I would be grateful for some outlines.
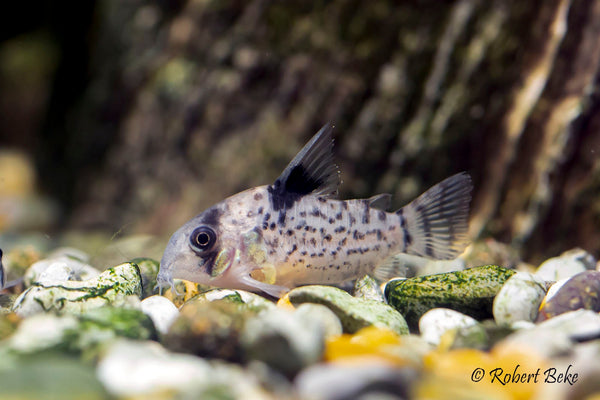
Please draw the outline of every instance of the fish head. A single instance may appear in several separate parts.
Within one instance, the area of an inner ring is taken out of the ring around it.
[[[244,255],[250,250],[255,257],[260,253],[259,245],[260,239],[259,235],[243,233],[255,227],[255,222],[247,217],[247,209],[241,205],[248,203],[244,200],[251,193],[241,193],[226,200],[212,207],[188,221],[172,235],[164,251],[157,280],[157,286],[162,289],[173,286],[173,279],[183,279],[203,284],[228,288],[245,288],[244,280],[253,267]]]

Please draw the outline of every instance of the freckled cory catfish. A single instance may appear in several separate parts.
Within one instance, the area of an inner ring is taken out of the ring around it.
[[[173,279],[177,278],[224,288],[241,289],[266,293],[277,298],[291,288],[306,284],[337,284],[369,274],[383,280],[396,276],[394,255],[405,253],[437,259],[452,259],[463,251],[467,243],[468,214],[472,187],[470,176],[465,173],[454,175],[434,186],[411,203],[394,212],[387,212],[391,196],[385,194],[366,199],[338,200],[336,196],[339,183],[339,172],[333,161],[332,127],[325,125],[299,152],[273,184],[252,188],[227,198],[189,220],[172,235],[162,258],[157,281],[160,288],[173,286]]]

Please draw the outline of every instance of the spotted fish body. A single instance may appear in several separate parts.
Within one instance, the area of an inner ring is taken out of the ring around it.
[[[157,283],[162,287],[172,285],[174,277],[222,287],[261,291],[277,297],[290,288],[305,284],[338,284],[369,273],[384,279],[395,275],[393,256],[399,253],[409,253],[437,259],[452,259],[465,248],[471,185],[470,177],[463,173],[455,175],[435,186],[408,205],[395,212],[386,212],[390,195],[381,195],[368,199],[342,200],[335,199],[340,174],[333,162],[331,128],[325,125],[301,151],[273,184],[250,189],[228,198],[190,220],[172,235],[163,257]]]

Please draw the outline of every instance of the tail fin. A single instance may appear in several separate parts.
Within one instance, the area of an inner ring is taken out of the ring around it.
[[[433,187],[409,204],[396,212],[403,217],[406,249],[405,253],[443,260],[452,259],[459,255],[468,244],[467,236],[468,224],[469,204],[471,199],[472,183],[470,176],[464,172],[450,177]]]

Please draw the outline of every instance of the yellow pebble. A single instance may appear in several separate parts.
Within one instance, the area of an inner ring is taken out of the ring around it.
[[[400,366],[411,364],[409,360],[390,350],[395,347],[402,346],[402,340],[400,336],[389,330],[372,327],[366,327],[354,334],[345,334],[331,338],[326,341],[326,345],[324,358],[328,361],[352,364],[370,362]]]
[[[289,296],[290,295],[286,294],[280,298],[277,303],[277,306],[282,308],[284,309],[293,310],[295,309],[294,305],[290,302]]]
[[[420,399],[460,399],[467,398],[523,400],[534,398],[535,394],[543,388],[543,372],[548,366],[547,360],[532,352],[512,347],[498,347],[489,352],[471,349],[460,349],[448,351],[433,351],[424,358],[424,377],[417,386],[415,398]]]

